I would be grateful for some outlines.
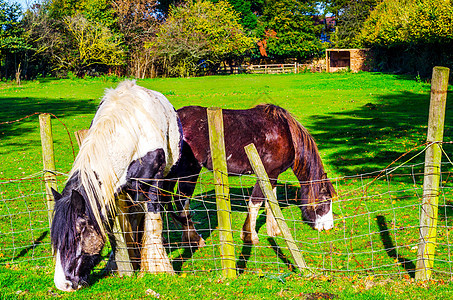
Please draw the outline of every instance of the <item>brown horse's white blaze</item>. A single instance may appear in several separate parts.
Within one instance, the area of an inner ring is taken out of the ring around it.
[[[312,228],[319,230],[327,230],[333,228],[333,219],[331,209],[331,200],[335,193],[334,189],[330,181],[326,178],[322,162],[314,139],[302,125],[294,119],[289,112],[282,108],[271,104],[267,104],[244,110],[223,110],[225,145],[228,173],[238,175],[252,173],[252,169],[244,150],[245,146],[251,143],[255,144],[269,178],[273,178],[270,183],[275,188],[279,174],[291,168],[301,184],[301,208],[303,217]],[[183,127],[184,137],[181,161],[171,174],[172,178],[185,176],[186,180],[179,182],[178,189],[180,196],[175,198],[175,203],[179,212],[183,211],[184,202],[193,194],[199,173],[202,167],[212,170],[212,160],[209,148],[209,139],[206,107],[188,106],[177,110]],[[258,235],[256,231],[256,219],[264,198],[261,190],[257,182],[254,187],[248,203],[248,213],[241,233],[241,237],[245,243],[255,244],[259,242]],[[279,228],[268,209],[267,229],[270,236],[279,235]],[[196,232],[190,217],[179,214],[181,224],[189,224],[192,232]],[[311,182],[308,186],[303,182]],[[167,189],[172,190],[174,185]]]
[[[86,284],[91,271],[101,258],[100,254],[112,225],[113,219],[118,209],[118,196],[123,193],[122,201],[129,201],[129,207],[142,207],[143,212],[139,218],[145,218],[144,228],[139,228],[140,221],[131,219],[127,225],[134,230],[135,237],[145,230],[145,241],[131,241],[146,244],[141,249],[142,262],[141,269],[152,272],[165,272],[174,273],[162,244],[159,191],[162,187],[162,180],[179,158],[182,144],[182,132],[179,119],[173,107],[162,94],[137,86],[134,81],[126,81],[119,84],[116,89],[107,90],[95,115],[88,133],[81,146],[68,180],[62,194],[54,192],[55,200],[54,218],[52,223],[51,238],[56,255],[56,262],[54,280],[57,288],[64,291],[73,291]],[[110,233],[111,245],[115,248],[115,241]]]
[[[329,211],[323,215],[320,215],[316,214],[315,224],[314,224],[313,228],[319,231],[328,230],[333,229],[334,225],[333,215],[332,208],[332,203],[330,200]]]

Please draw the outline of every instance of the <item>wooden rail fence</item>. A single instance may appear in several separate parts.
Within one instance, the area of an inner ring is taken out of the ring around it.
[[[277,64],[255,65],[251,65],[247,67],[247,69],[250,73],[257,74],[269,74],[290,73],[298,73],[298,65],[295,61],[295,63],[289,64]]]

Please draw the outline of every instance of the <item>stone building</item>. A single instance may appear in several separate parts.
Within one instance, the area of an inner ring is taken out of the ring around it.
[[[354,72],[363,71],[370,71],[370,53],[369,49],[326,49],[326,72],[334,72],[349,69]]]

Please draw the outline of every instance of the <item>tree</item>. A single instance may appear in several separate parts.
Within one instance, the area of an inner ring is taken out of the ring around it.
[[[252,10],[252,3],[256,6],[253,8],[258,7],[256,2],[254,2],[246,0],[228,0],[228,3],[230,3],[232,7],[235,11],[239,13],[239,17],[240,17],[239,23],[246,29],[250,31],[254,30],[257,26],[257,17]],[[214,4],[218,2],[218,0],[213,0]]]
[[[114,12],[115,14],[112,4],[113,0],[46,0],[45,5],[49,12],[49,17],[54,20],[62,20],[66,17],[81,14],[87,19],[93,22],[100,23],[112,30],[116,23]]]
[[[225,60],[239,57],[252,47],[254,41],[245,35],[243,28],[240,24],[238,13],[234,11],[228,2],[222,1],[215,3],[202,0],[181,5],[172,8],[166,21],[160,28],[156,40],[149,45],[157,52],[163,63],[168,75],[185,76],[199,74],[217,68]]]
[[[348,6],[351,1],[352,0],[325,0],[320,2],[320,4],[324,10],[325,14],[331,14],[336,17],[337,17],[343,13],[344,9]]]
[[[49,63],[53,72],[64,74],[71,71],[81,76],[90,68],[100,69],[104,70],[110,67],[125,64],[123,44],[121,36],[115,31],[116,21],[113,10],[110,4],[110,0],[54,0],[47,1],[42,5],[35,5],[27,13],[24,18],[24,22],[27,29],[27,35],[35,50],[34,57],[35,61],[43,60]]]
[[[25,13],[23,19],[26,39],[32,46],[33,49],[27,63],[32,66],[31,77],[35,76],[38,74],[45,75],[52,71],[53,67],[58,61],[59,53],[64,52],[65,46],[70,42],[59,28],[61,27],[56,24],[62,23],[51,18],[48,9],[48,5],[45,3],[32,5]]]
[[[20,63],[17,56],[31,48],[23,37],[23,29],[20,20],[22,14],[20,5],[16,3],[9,4],[3,0],[0,0],[0,63],[3,67],[3,75],[7,77],[12,73],[14,73],[18,71]],[[13,64],[10,64],[12,60]]]
[[[61,56],[57,67],[75,71],[76,73],[81,74],[89,67],[93,65],[98,64],[109,66],[116,66],[124,64],[124,52],[121,48],[122,41],[109,30],[105,25],[88,20],[80,14],[73,16],[64,17],[64,23],[73,43],[72,45],[73,53],[65,52],[70,55]]]
[[[267,37],[267,53],[270,57],[279,58],[294,58],[303,59],[318,56],[323,48],[319,38],[322,29],[322,25],[315,25],[313,16],[316,14],[315,1],[283,0],[274,1],[266,0],[263,15],[260,20],[262,26],[267,32],[272,31],[276,33]],[[266,34],[263,31],[262,35]]]
[[[351,1],[339,0],[332,0],[328,9],[336,14],[337,24],[332,39],[336,47],[341,48],[356,48],[360,44],[358,40],[363,24],[370,14],[371,12],[382,0],[355,0]]]
[[[399,0],[391,1],[385,0],[371,14],[365,23],[360,36],[361,43],[366,46],[373,46],[377,45],[390,47],[398,45],[402,45],[426,43],[451,43],[453,40],[453,3],[449,0],[426,0],[422,1],[410,0]]]
[[[414,73],[418,72],[422,75],[429,75],[434,65],[453,66],[453,55],[451,51],[453,47],[453,5],[451,0],[383,0],[370,15],[364,23],[359,38],[361,45],[365,47],[371,47],[376,51],[375,60],[379,69],[390,69]]]
[[[115,13],[119,30],[122,35],[127,49],[128,73],[138,78],[142,78],[154,75],[153,64],[153,56],[149,48],[144,47],[155,37],[162,15],[157,12],[157,1],[143,0],[118,0],[114,2]]]

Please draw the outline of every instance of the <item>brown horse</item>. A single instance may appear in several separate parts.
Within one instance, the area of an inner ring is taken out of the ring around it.
[[[333,226],[333,221],[331,199],[336,192],[327,177],[317,147],[313,138],[301,124],[294,119],[289,112],[282,108],[274,105],[267,104],[244,110],[223,110],[225,145],[228,172],[232,174],[252,174],[252,169],[244,149],[247,144],[254,143],[262,160],[266,171],[271,179],[271,184],[275,188],[279,174],[291,167],[301,186],[301,192],[300,205],[303,217],[315,230],[330,230]],[[202,166],[212,170],[212,162],[209,143],[207,108],[197,106],[186,106],[177,111],[182,124],[184,140],[180,162],[172,170],[167,178],[185,178],[178,183],[178,194],[175,198],[175,202],[178,212],[173,215],[183,226],[183,241],[195,245],[201,246],[205,243],[195,230],[189,212],[189,199],[192,195]],[[245,243],[257,244],[259,240],[255,229],[258,212],[264,198],[261,190],[257,181],[253,189],[248,206],[248,214],[241,233],[241,237]],[[279,231],[274,218],[268,209],[267,218],[267,227],[268,235],[273,236],[279,235]],[[167,181],[164,188],[170,191],[174,189],[175,181]],[[170,210],[172,205],[167,205]],[[165,202],[169,203],[168,198]]]

